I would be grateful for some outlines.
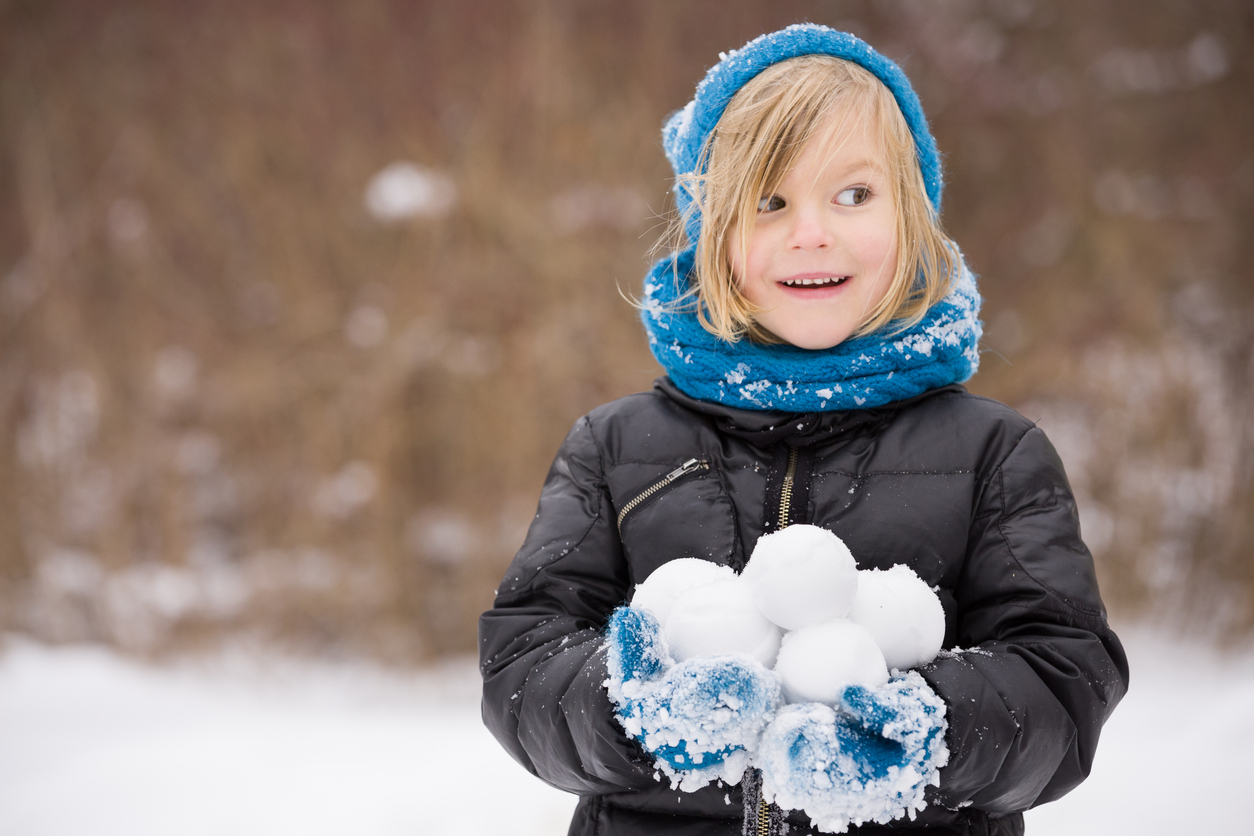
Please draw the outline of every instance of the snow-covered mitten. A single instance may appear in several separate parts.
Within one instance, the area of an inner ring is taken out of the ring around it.
[[[719,779],[731,784],[738,783],[757,747],[761,734],[782,700],[778,676],[748,657],[736,654],[693,658],[677,664],[670,656],[656,618],[647,610],[619,607],[611,617],[607,633],[609,679],[607,684],[622,727],[651,753],[659,770],[670,778],[673,785],[690,792]]]
[[[820,830],[843,833],[849,825],[871,821],[882,824],[923,809],[925,786],[938,783],[938,770],[948,762],[949,753],[943,737],[946,727],[944,703],[916,672],[909,672],[874,690],[855,685],[846,688],[837,709],[818,703],[790,705],[780,711],[764,733],[755,763],[763,772],[763,794],[783,808],[804,810]]]

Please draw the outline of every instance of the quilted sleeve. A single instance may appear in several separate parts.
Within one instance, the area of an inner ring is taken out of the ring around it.
[[[920,671],[948,706],[950,762],[942,771],[939,802],[950,808],[968,804],[995,815],[1014,813],[1062,796],[1088,776],[1103,723],[1128,689],[1128,667],[1124,650],[1107,623],[1090,554],[1081,539],[1075,503],[1058,455],[1042,431],[1029,428],[987,480],[972,520],[968,552],[957,590],[959,652],[944,654]]]
[[[481,616],[479,626],[480,667],[483,678],[482,712],[486,726],[519,763],[548,783],[567,791],[583,794],[618,792],[654,784],[653,768],[638,744],[627,738],[616,720],[604,683],[607,677],[602,630],[613,608],[628,599],[629,578],[604,477],[604,463],[588,417],[578,420],[560,449],[546,479],[537,512],[524,543],[502,580],[493,608]]]

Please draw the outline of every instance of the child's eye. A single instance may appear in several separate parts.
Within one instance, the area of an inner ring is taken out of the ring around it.
[[[836,202],[841,205],[848,206],[857,206],[861,205],[867,201],[871,195],[870,188],[861,186],[847,189],[837,195]]]
[[[784,200],[777,195],[764,196],[758,201],[757,210],[760,213],[781,210],[785,205]]]

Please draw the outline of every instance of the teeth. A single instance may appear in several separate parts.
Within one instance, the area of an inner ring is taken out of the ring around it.
[[[794,287],[805,286],[824,286],[843,283],[848,277],[843,276],[839,277],[827,277],[819,279],[807,279],[791,280],[783,282],[786,286]]]

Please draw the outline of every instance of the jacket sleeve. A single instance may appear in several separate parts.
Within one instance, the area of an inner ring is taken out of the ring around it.
[[[959,645],[967,650],[944,654],[920,672],[948,706],[950,762],[942,771],[937,801],[952,808],[967,804],[996,815],[1017,812],[1060,797],[1082,781],[1089,772],[1102,725],[1127,690],[1128,668],[1124,650],[1107,623],[1090,554],[1081,539],[1075,504],[1059,458],[1042,431],[1030,428],[986,481],[973,518],[967,556],[957,588]]]
[[[652,785],[654,769],[637,743],[627,738],[616,720],[604,683],[607,677],[602,631],[611,611],[628,598],[629,578],[604,477],[604,462],[587,416],[576,423],[560,449],[546,479],[537,512],[524,543],[501,582],[493,608],[481,616],[479,624],[480,665],[483,681],[482,715],[489,730],[519,763],[548,783],[567,791],[583,794],[614,792]]]

